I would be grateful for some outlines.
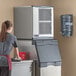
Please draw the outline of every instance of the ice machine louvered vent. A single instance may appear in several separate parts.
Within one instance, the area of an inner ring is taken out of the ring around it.
[[[39,9],[39,20],[51,20],[51,9],[45,9],[47,8],[43,9]]]
[[[39,23],[39,34],[51,34],[51,26],[50,25],[52,24],[48,23]]]

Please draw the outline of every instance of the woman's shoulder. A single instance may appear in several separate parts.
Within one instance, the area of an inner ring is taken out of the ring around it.
[[[13,34],[9,33],[8,32],[7,37],[10,41],[10,39],[15,39],[17,37]]]

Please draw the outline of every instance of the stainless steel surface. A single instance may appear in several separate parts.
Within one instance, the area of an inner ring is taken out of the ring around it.
[[[32,39],[32,34],[33,36],[32,31],[32,12],[33,14],[32,10],[33,12],[32,7],[15,7],[14,10],[14,20],[15,30],[15,34],[17,37],[18,38],[28,39]]]
[[[33,60],[25,60],[27,61],[16,62],[12,62],[12,67],[11,76],[35,76],[33,74],[33,70],[30,69],[34,67],[33,66],[32,63],[33,65]]]
[[[30,59],[37,60],[37,55],[35,47],[35,45],[32,45],[32,40],[18,40],[18,46],[20,51],[24,51],[29,52],[30,56]]]

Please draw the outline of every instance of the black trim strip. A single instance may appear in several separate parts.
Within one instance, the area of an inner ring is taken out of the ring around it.
[[[33,40],[31,39],[27,39],[21,38],[17,38],[17,40]]]

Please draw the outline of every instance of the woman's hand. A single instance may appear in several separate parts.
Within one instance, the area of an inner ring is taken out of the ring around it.
[[[17,59],[22,60],[20,56],[18,56]]]

